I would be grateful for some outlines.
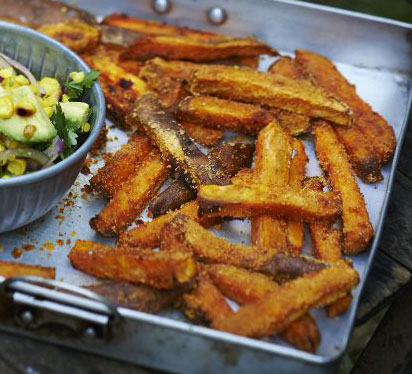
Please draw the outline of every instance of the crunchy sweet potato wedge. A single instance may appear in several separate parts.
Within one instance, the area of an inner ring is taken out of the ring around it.
[[[303,180],[306,173],[306,166],[308,162],[308,158],[305,151],[305,147],[303,143],[296,139],[293,140],[293,146],[295,153],[291,163],[291,165],[288,184],[291,188],[299,190],[303,187]],[[303,223],[299,221],[289,220],[287,223],[286,233],[289,251],[297,254],[301,252],[303,246],[304,236],[304,230]]]
[[[275,292],[269,294],[264,298],[252,303],[242,306],[237,312],[230,316],[213,324],[212,328],[244,336],[261,337],[273,334],[284,330],[286,326],[306,313],[309,309],[326,305],[340,298],[356,286],[358,282],[358,275],[356,271],[347,266],[339,266],[327,268],[315,274],[311,274],[284,284]]]
[[[271,121],[273,120],[273,116],[268,111],[264,110],[257,106],[237,102],[229,100],[220,99],[215,97],[202,96],[190,96],[181,101],[177,111],[177,115],[180,120],[186,121],[191,121],[200,125],[216,128],[240,132],[248,134],[255,135]]]
[[[170,60],[186,60],[200,62],[212,61],[222,59],[241,56],[252,57],[264,54],[275,55],[276,51],[264,43],[253,38],[232,38],[228,37],[221,39],[195,39],[185,36],[152,35],[150,36],[144,36],[134,42],[134,44],[124,50],[121,56],[122,59],[145,60],[157,57],[164,58]]]
[[[160,193],[153,199],[149,205],[149,211],[153,218],[156,218],[163,215],[182,207],[182,205],[195,199],[196,197],[196,191],[190,187],[182,180],[178,179],[173,182],[170,186]],[[196,213],[197,216],[197,210]]]
[[[208,162],[208,158],[203,154],[192,140],[177,122],[170,112],[163,107],[155,94],[149,92],[136,102],[134,109],[130,116],[130,121],[138,124],[143,128],[146,133],[159,148],[162,153],[164,158],[174,167],[179,170],[181,175],[192,187],[196,188],[203,184],[212,183],[221,185],[229,183],[230,178],[218,168],[216,168]]]
[[[135,283],[142,283],[160,289],[172,289],[180,287],[188,283],[193,280],[196,274],[196,265],[189,254],[180,252],[155,252],[149,249],[137,249],[115,248],[89,241],[78,240],[68,255],[72,265],[77,269],[99,278],[124,281]]]
[[[342,259],[341,248],[341,242],[340,240],[341,232],[333,227],[330,223],[317,222],[309,224],[313,246],[313,250],[315,257],[321,260],[329,262],[336,262]],[[350,305],[352,300],[352,295],[349,294],[331,304],[326,306],[325,310],[328,317],[334,317],[345,312]],[[323,190],[324,186],[323,182],[321,178],[308,178],[304,183],[306,188],[321,191]]]
[[[295,79],[304,79],[304,74],[300,66],[297,64],[295,60],[288,56],[281,56],[269,67],[268,71],[272,73],[283,75],[290,78]]]
[[[226,142],[224,142],[210,151],[207,157],[209,162],[219,168],[230,177],[237,173],[242,168],[250,167],[253,155],[253,146],[248,139],[236,137]],[[187,185],[183,180],[176,180],[165,190],[154,199],[149,206],[149,210],[154,217],[164,214],[170,210],[174,210],[180,208],[183,204],[196,198],[196,194],[194,190]]]
[[[247,304],[265,298],[268,294],[277,292],[280,286],[274,282],[268,277],[262,274],[254,272],[228,265],[219,264],[215,265],[203,265],[210,278],[217,287],[224,295],[240,304]],[[320,334],[315,320],[310,314],[306,314],[288,325],[282,333],[282,337],[291,344],[299,349],[311,352],[315,352],[320,342]]]
[[[150,143],[150,140],[145,136],[137,134],[133,134],[130,138],[128,143],[122,146],[106,164],[98,170],[96,174],[90,179],[90,185],[93,189],[102,193],[111,199],[124,183],[134,174],[137,167],[150,152],[153,148]]]
[[[102,296],[112,304],[149,313],[155,313],[171,305],[186,291],[185,287],[181,287],[169,290],[161,290],[141,284],[134,284],[123,282],[108,281],[101,284],[84,287]]]
[[[50,279],[55,279],[56,272],[55,268],[51,267],[45,267],[41,266],[18,263],[7,262],[5,261],[0,261],[0,275],[7,278],[11,277],[32,276],[40,277]]]
[[[150,200],[169,176],[169,171],[166,164],[157,150],[153,150],[146,157],[134,173],[120,188],[102,211],[95,217],[90,220],[90,224],[93,229],[105,236],[115,236],[126,229],[141,213]]]
[[[205,31],[189,29],[190,28],[185,27],[170,25],[154,21],[149,21],[135,18],[122,14],[111,14],[103,19],[102,24],[112,26],[116,28],[122,28],[136,31],[142,34],[151,35],[185,36],[195,39],[206,40],[215,39],[219,40],[228,38],[226,36]]]
[[[364,198],[360,191],[356,181],[354,173],[349,162],[348,158],[331,125],[325,122],[319,121],[313,125],[312,131],[314,136],[316,153],[320,166],[328,176],[333,189],[341,194],[342,202],[342,223],[343,235],[342,250],[346,253],[354,254],[366,249],[366,248],[373,236],[373,228],[370,222]]]
[[[357,121],[355,119],[355,125],[351,127],[336,127],[335,130],[339,140],[343,145],[348,155],[353,168],[355,172],[364,183],[372,183],[382,180],[381,169],[381,162],[379,156],[375,151],[373,145],[357,125]],[[355,92],[353,87],[348,87],[348,82],[340,74],[332,64],[331,62],[322,57],[311,54],[305,54],[301,51],[299,60],[300,64],[295,60],[284,61],[283,65],[289,64],[292,67],[282,69],[283,74],[288,74],[292,69],[293,75],[300,74],[304,77],[308,76],[314,79],[318,73],[316,71],[327,73],[318,83],[326,89],[330,89],[339,97],[346,101],[351,98],[346,95],[341,96],[342,92]],[[351,105],[352,100],[350,100],[349,105]]]
[[[255,164],[253,173],[257,183],[267,186],[269,188],[273,186],[284,187],[288,186],[292,153],[292,138],[284,132],[282,128],[274,121],[260,131],[256,144]],[[252,243],[260,247],[270,249],[274,251],[284,251],[287,249],[286,224],[286,220],[268,215],[256,216],[251,218],[251,235]]]
[[[188,81],[193,73],[198,67],[203,65],[185,61],[167,61],[159,57],[157,57],[150,60],[145,61],[139,75],[141,78],[148,82],[151,87],[156,87],[161,84],[161,81],[163,80],[169,79],[181,81]]]
[[[63,44],[75,52],[79,53],[96,48],[100,41],[100,31],[97,26],[91,25],[78,20],[71,20],[67,21],[43,25],[36,30],[47,35]]]
[[[136,247],[155,248],[159,246],[161,242],[161,232],[165,224],[171,221],[177,214],[183,214],[200,223],[202,226],[207,227],[218,223],[222,220],[220,218],[208,217],[199,218],[197,214],[198,210],[198,206],[196,201],[192,201],[182,206],[181,208],[175,211],[171,211],[154,219],[153,221],[139,224],[134,228],[121,234],[118,241],[118,246],[131,247]]]
[[[295,113],[291,111],[279,109],[271,109],[269,112],[275,117],[284,130],[288,132],[291,135],[295,136],[300,135],[306,133],[310,130],[311,125],[309,116]]]
[[[203,66],[197,68],[190,85],[190,89],[193,93],[210,95],[233,100],[287,110],[314,118],[322,118],[341,125],[352,126],[353,114],[349,107],[334,96],[314,85],[311,81],[291,79],[279,74],[258,72],[250,69],[219,66]]]
[[[129,72],[117,62],[119,53],[117,48],[113,48],[107,45],[101,45],[89,53],[83,55],[84,60],[93,68],[99,70],[101,74],[98,81],[101,85],[105,96],[108,113],[110,117],[117,125],[126,129],[131,129],[132,127],[126,120],[127,114],[131,112],[134,103],[142,94],[146,92],[146,83],[134,74]]]
[[[187,317],[197,323],[209,326],[216,323],[234,313],[222,294],[205,273],[200,270],[198,278],[197,284],[192,292],[184,294],[179,305],[180,308]]]
[[[164,226],[161,235],[161,248],[167,250],[175,250],[186,251],[192,254],[199,262],[220,263],[243,267],[270,275],[276,279],[281,281],[295,278],[307,273],[316,272],[329,265],[304,256],[296,256],[286,253],[273,253],[262,248],[254,246],[246,247],[232,244],[226,240],[216,237],[210,232],[188,217],[181,215],[176,215],[173,219]]]
[[[0,0],[0,18],[4,19],[15,20],[25,25],[36,28],[46,24],[63,22],[71,20],[78,20],[90,24],[96,24],[96,20],[94,16],[87,12],[78,8],[60,2],[49,0]]]
[[[195,123],[182,121],[180,123],[186,132],[188,136],[198,143],[204,146],[209,147],[215,146],[224,136],[224,130],[207,127],[203,127]]]
[[[349,83],[340,73],[332,62],[324,57],[308,51],[300,50],[296,50],[296,60],[305,72],[311,76],[319,86],[332,93],[346,102],[353,111],[355,115],[355,122],[358,127],[371,143],[373,147],[380,157],[381,162],[385,163],[392,157],[396,144],[396,140],[393,129],[382,116],[372,110],[371,106],[362,100],[356,92],[355,86]]]
[[[338,193],[330,192],[320,192],[305,190],[294,190],[290,188],[270,187],[255,184],[251,186],[239,185],[218,186],[214,185],[205,185],[200,187],[198,191],[199,214],[203,215],[211,213],[224,217],[243,218],[266,214],[282,218],[310,222],[320,220],[333,221],[339,217],[342,211],[341,200]]]

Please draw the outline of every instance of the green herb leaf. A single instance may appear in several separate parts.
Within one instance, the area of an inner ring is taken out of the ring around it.
[[[51,121],[57,131],[58,136],[62,139],[65,145],[65,149],[63,153],[62,158],[69,156],[74,150],[74,149],[77,144],[77,139],[76,139],[78,135],[67,127],[66,120],[63,112],[59,103],[57,103],[53,114],[51,118]]]
[[[69,98],[69,100],[77,100],[83,97],[86,90],[90,89],[98,78],[101,73],[96,70],[92,70],[85,75],[84,79],[80,82],[69,81],[68,83],[64,85],[66,90],[66,94]]]

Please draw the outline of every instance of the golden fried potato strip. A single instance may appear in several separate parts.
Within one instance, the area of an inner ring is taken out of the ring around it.
[[[247,247],[233,244],[223,239],[215,237],[211,232],[201,226],[193,220],[185,216],[177,215],[168,223],[164,227],[161,234],[161,248],[167,250],[175,250],[186,251],[192,254],[199,262],[220,263],[243,267],[270,275],[278,280],[282,281],[295,278],[307,273],[316,272],[329,265],[305,256],[297,256],[286,253],[273,253],[263,248],[252,246]]]
[[[260,215],[272,215],[281,218],[310,222],[320,220],[333,221],[340,217],[342,211],[341,200],[338,193],[332,192],[321,192],[305,190],[294,190],[290,188],[270,187],[255,184],[251,186],[241,185],[218,186],[216,185],[205,185],[200,187],[198,192],[199,214],[202,215],[212,213],[217,216],[237,218],[245,218]]]
[[[339,262],[342,258],[340,235],[341,237],[341,232],[333,227],[331,223],[315,222],[309,225],[313,244],[313,250],[315,257],[321,260],[329,262]],[[352,300],[352,295],[349,294],[331,304],[326,306],[325,310],[328,317],[334,317],[345,312],[350,305]],[[323,190],[324,186],[322,179],[314,177],[316,178],[308,178],[304,183],[306,188],[321,191]]]
[[[219,141],[223,138],[224,134],[224,130],[207,127],[204,127],[194,123],[190,122],[181,121],[181,125],[184,129],[190,138],[191,137],[194,141],[200,144],[207,147],[211,147],[217,145]]]
[[[381,162],[385,163],[392,157],[396,144],[396,140],[393,129],[382,116],[372,110],[371,106],[361,99],[356,92],[355,86],[349,83],[330,60],[314,53],[302,50],[296,50],[296,60],[303,70],[314,79],[317,84],[340,98],[349,105],[355,115],[355,121],[357,126],[367,138],[372,143],[373,147],[380,157]]]
[[[292,140],[274,120],[262,130],[260,132],[256,144],[256,150],[254,172],[255,182],[270,187],[287,187],[289,180],[292,151]],[[254,245],[264,248],[273,250],[274,252],[287,250],[286,221],[269,215],[256,216],[251,218],[251,238]]]
[[[134,44],[126,48],[122,53],[121,57],[124,61],[130,59],[139,61],[159,57],[171,60],[186,60],[198,62],[205,62],[225,59],[235,57],[253,57],[265,54],[272,55],[277,54],[275,50],[264,43],[253,38],[232,38],[228,37],[220,40],[208,40],[194,39],[184,36],[153,35],[149,36],[143,36],[135,41]]]
[[[90,224],[93,229],[105,236],[115,236],[126,229],[142,212],[150,200],[156,193],[168,177],[170,172],[160,154],[157,150],[152,150],[147,156],[140,165],[130,177],[120,188],[102,211],[95,217],[90,220]]]
[[[182,214],[194,220],[203,226],[206,227],[216,224],[220,221],[220,218],[206,217],[199,218],[197,213],[198,211],[198,205],[196,201],[192,201],[187,203],[177,210],[169,212],[156,218],[152,221],[139,224],[137,227],[122,233],[119,238],[118,245],[128,247],[138,247],[155,248],[159,246],[161,242],[161,232],[165,224],[171,221],[175,217],[180,214]]]
[[[314,274],[307,275],[284,284],[275,292],[269,294],[264,298],[243,306],[235,313],[222,320],[212,324],[212,328],[244,336],[261,337],[277,333],[285,329],[290,323],[304,315],[310,309],[326,305],[340,298],[346,294],[358,284],[358,275],[356,271],[347,266],[336,266],[327,268]]]
[[[78,20],[70,20],[62,22],[43,25],[36,30],[60,42],[75,52],[80,53],[90,50],[98,46],[100,39],[100,31],[98,27],[86,23]]]
[[[306,166],[308,162],[308,158],[305,151],[305,147],[303,143],[296,139],[293,139],[293,146],[295,152],[296,152],[291,162],[291,165],[289,177],[289,185],[291,188],[299,190],[303,187],[302,183],[306,172]],[[301,252],[303,246],[304,236],[304,230],[303,223],[299,221],[289,220],[288,219],[286,232],[288,245],[288,249],[293,253],[297,254]]]
[[[228,265],[218,264],[214,265],[203,265],[213,282],[224,295],[240,304],[247,304],[265,298],[268,294],[276,292],[281,287],[265,275]],[[306,314],[288,325],[282,333],[282,337],[291,344],[299,349],[311,352],[315,352],[320,342],[320,334],[315,319],[308,314]]]
[[[45,278],[50,279],[55,279],[56,273],[55,268],[51,267],[45,267],[41,266],[18,263],[7,262],[5,261],[0,261],[0,275],[7,278],[12,277],[29,276],[33,276]]]
[[[279,74],[267,73],[260,72],[245,68],[236,68],[220,66],[201,66],[196,69],[190,84],[190,90],[194,93],[215,96],[220,98],[261,105],[266,107],[282,109],[316,118],[321,118],[341,125],[352,126],[353,114],[349,107],[334,96],[316,86],[311,81],[291,79]]]
[[[370,222],[364,198],[360,191],[347,156],[334,131],[331,125],[325,122],[319,121],[313,125],[313,133],[316,153],[320,166],[329,178],[333,190],[341,193],[342,203],[342,217],[343,235],[342,250],[346,253],[354,254],[366,249],[366,248],[373,236],[373,228]]]
[[[139,249],[115,248],[89,241],[78,240],[70,252],[68,256],[71,263],[75,268],[93,276],[100,278],[123,281],[134,283],[142,283],[160,289],[172,289],[180,287],[193,280],[196,274],[196,265],[189,254],[180,252],[155,252],[149,249]]]
[[[218,288],[213,284],[206,273],[201,270],[199,270],[197,284],[192,292],[186,293],[182,296],[181,302],[178,304],[180,308],[187,317],[197,323],[209,326],[209,325],[217,323],[231,315],[233,311]]]
[[[137,167],[143,160],[153,149],[149,139],[145,136],[137,134],[133,134],[130,138],[128,143],[122,146],[104,166],[100,168],[94,176],[90,180],[90,185],[93,189],[102,193],[111,199],[124,183],[134,174]]]
[[[375,153],[372,145],[357,126],[355,120],[355,125],[350,127],[336,126],[335,130],[338,136],[339,140],[344,146],[356,174],[366,183],[370,183],[378,181],[382,179],[381,170],[381,164],[378,155]],[[282,57],[274,63],[270,69],[270,71],[280,74],[290,78],[299,79],[311,78],[303,71],[303,67],[296,60],[289,57]],[[329,88],[345,101],[344,97],[339,96],[338,92],[340,88],[331,83]],[[321,65],[317,66],[310,64],[311,70],[307,65],[306,69],[310,74],[310,71],[320,69]],[[335,70],[328,70],[328,78],[330,73],[336,74]],[[324,89],[328,90],[329,85],[323,85],[319,83]],[[316,59],[311,62],[314,63]]]
[[[248,134],[255,135],[269,123],[274,118],[271,114],[257,106],[241,103],[235,101],[220,99],[215,97],[199,95],[201,96],[190,96],[181,101],[177,111],[177,115],[180,120],[186,121],[191,121],[203,126],[213,127],[214,128],[240,132]]]

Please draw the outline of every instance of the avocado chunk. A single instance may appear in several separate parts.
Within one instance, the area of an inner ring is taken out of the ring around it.
[[[71,129],[75,131],[82,127],[89,119],[89,104],[82,102],[68,102],[66,103],[60,103],[61,108],[65,117],[67,126]]]
[[[0,118],[0,132],[12,140],[23,143],[36,143],[49,141],[56,136],[57,132],[44,110],[39,99],[28,86],[23,86],[9,90],[0,91],[0,96],[7,95],[12,99],[14,106],[14,113],[10,118],[4,119]]]

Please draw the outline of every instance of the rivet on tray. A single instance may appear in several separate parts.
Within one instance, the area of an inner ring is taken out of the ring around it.
[[[84,337],[91,340],[95,339],[97,337],[97,333],[95,329],[96,328],[94,328],[90,326],[85,329],[83,335],[84,333]]]
[[[33,322],[34,318],[33,314],[30,310],[26,310],[21,313],[20,318],[21,321],[24,326],[28,326]]]
[[[152,7],[155,12],[160,14],[164,14],[170,11],[171,7],[171,1],[169,0],[152,0]]]
[[[213,24],[218,25],[222,25],[227,19],[227,13],[223,8],[217,7],[213,7],[208,10],[207,13],[208,20]]]

